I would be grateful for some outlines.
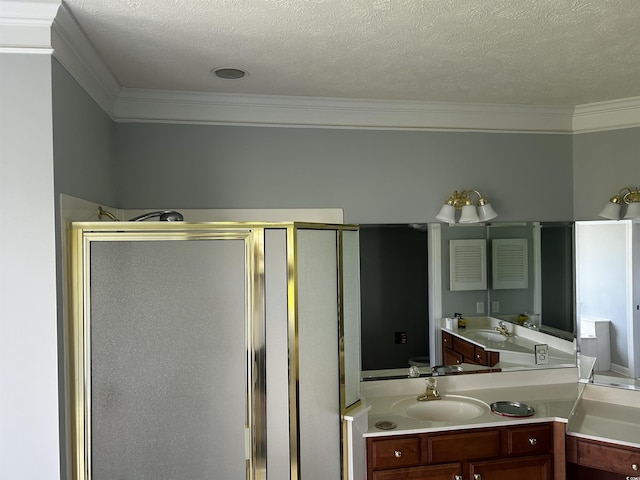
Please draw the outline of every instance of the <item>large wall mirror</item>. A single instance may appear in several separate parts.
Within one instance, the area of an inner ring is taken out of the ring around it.
[[[442,359],[437,336],[442,318],[458,313],[468,317],[495,317],[507,322],[518,323],[518,317],[525,313],[535,319],[538,332],[573,343],[576,336],[574,274],[574,226],[572,222],[520,222],[475,225],[411,224],[361,225],[360,233],[362,321],[361,343],[363,380],[405,377],[411,365],[428,366],[441,365]],[[510,238],[525,239],[528,266],[526,288],[494,288],[491,280],[484,289],[453,291],[449,288],[449,241],[457,239],[481,239],[488,245],[487,272],[490,278],[492,270],[490,247],[493,240]]]
[[[616,221],[598,221],[576,222],[576,281],[579,341],[581,353],[581,364],[585,364],[583,379],[598,384],[640,390],[640,223],[633,223],[629,220]]]

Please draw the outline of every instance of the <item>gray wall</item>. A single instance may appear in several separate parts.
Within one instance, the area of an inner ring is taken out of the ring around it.
[[[113,148],[115,124],[71,76],[58,61],[54,59],[52,65],[54,133],[55,183],[56,194],[63,193],[105,205],[117,205],[116,175]]]
[[[454,132],[391,131],[148,124],[117,124],[116,130],[119,206],[129,208],[173,207],[180,208],[251,208],[344,207],[346,223],[405,223],[433,221],[441,205],[455,189],[476,188],[488,197],[500,215],[499,220],[572,220],[572,143],[570,135]]]
[[[574,189],[573,196],[575,220],[589,220],[598,219],[597,215],[604,206],[610,197],[617,193],[623,186],[640,186],[640,128],[625,129],[573,135],[573,179]]]
[[[117,205],[116,179],[113,146],[115,124],[72,77],[57,60],[53,58],[51,68],[53,131],[54,181],[56,207],[56,256],[58,285],[64,285],[63,271],[62,238],[59,203],[61,193],[66,194],[105,205]],[[69,401],[66,396],[68,390],[65,363],[68,353],[66,346],[68,335],[65,323],[63,289],[59,287],[57,292],[59,351],[60,406],[61,464],[61,478],[66,478],[69,461],[69,453],[66,449],[70,440],[66,419],[69,411]]]

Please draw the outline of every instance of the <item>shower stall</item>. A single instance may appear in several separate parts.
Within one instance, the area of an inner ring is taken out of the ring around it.
[[[294,222],[259,223],[115,222],[71,223],[68,233],[70,248],[70,354],[69,358],[73,478],[78,480],[149,479],[341,479],[344,465],[342,414],[359,403],[359,308],[358,227]]]

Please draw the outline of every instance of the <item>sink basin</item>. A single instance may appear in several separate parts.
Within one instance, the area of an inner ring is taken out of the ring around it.
[[[475,329],[469,331],[464,334],[467,338],[483,341],[504,342],[514,337],[507,337],[494,330],[488,329]]]
[[[396,414],[421,420],[432,421],[463,421],[473,419],[481,416],[490,411],[488,404],[469,397],[453,395],[443,395],[442,400],[419,401],[414,397],[401,400],[393,404],[392,409]]]

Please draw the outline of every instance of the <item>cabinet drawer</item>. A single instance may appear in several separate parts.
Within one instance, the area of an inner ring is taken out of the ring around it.
[[[507,453],[510,455],[519,455],[545,453],[549,452],[553,450],[553,433],[551,425],[540,425],[534,426],[511,428],[507,429],[508,448]]]
[[[475,345],[471,343],[461,339],[459,337],[453,336],[452,340],[453,350],[460,354],[469,359],[474,359],[474,351]]]
[[[640,477],[640,449],[627,448],[620,446],[609,446],[578,440],[578,464],[584,466],[617,473],[633,478]]]
[[[370,446],[370,463],[375,469],[412,466],[420,464],[420,437],[403,437],[398,438],[379,440],[372,440]]]
[[[462,468],[460,463],[452,463],[454,464],[439,465],[424,467],[405,468],[374,472],[371,476],[372,480],[451,480],[458,476],[462,478]]]
[[[458,434],[436,435],[427,437],[427,441],[428,463],[441,463],[473,459],[492,458],[500,455],[500,432],[496,429],[470,432]]]
[[[452,347],[452,336],[450,333],[442,331],[442,342],[443,346],[450,348]]]

